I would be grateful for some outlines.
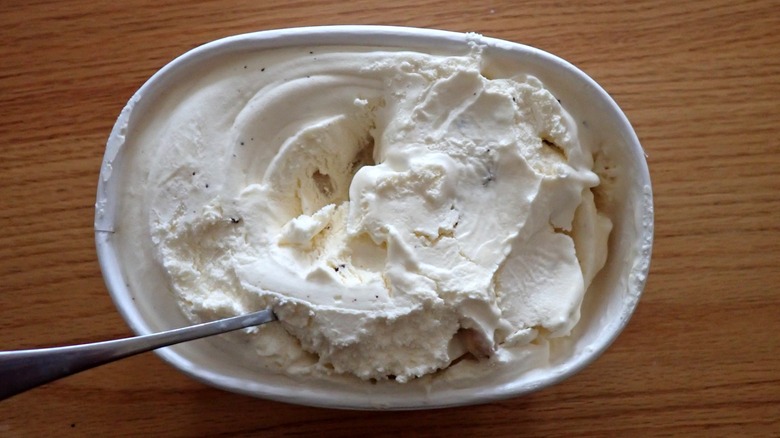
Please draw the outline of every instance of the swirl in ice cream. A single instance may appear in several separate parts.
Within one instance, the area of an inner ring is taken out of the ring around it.
[[[272,306],[281,322],[257,329],[252,335],[260,365],[293,375],[353,375],[365,380],[393,378],[400,382],[443,370],[464,357],[480,366],[524,360],[531,353],[543,359],[547,341],[568,335],[578,320],[583,295],[605,261],[611,221],[597,211],[591,189],[599,184],[590,150],[579,141],[574,121],[538,79],[521,73],[511,78],[488,78],[483,72],[482,52],[476,44],[460,55],[337,47],[279,49],[226,56],[171,87],[127,136],[120,238],[122,252],[144,258],[161,276],[192,320],[209,320]]]

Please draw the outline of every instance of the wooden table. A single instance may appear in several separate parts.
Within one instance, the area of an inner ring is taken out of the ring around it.
[[[121,108],[142,82],[175,56],[215,38],[256,30],[322,24],[392,24],[469,31],[533,45],[556,54],[581,67],[610,92],[626,112],[647,152],[655,190],[656,240],[649,284],[629,327],[601,359],[567,382],[522,398],[476,407],[405,413],[347,412],[286,405],[222,392],[189,379],[149,353],[50,384],[0,403],[0,437],[64,435],[98,436],[159,434],[167,436],[379,433],[397,437],[404,433],[488,436],[660,435],[707,436],[719,435],[778,436],[780,432],[780,144],[780,4],[776,1],[647,1],[535,2],[439,0],[326,2],[269,0],[232,2],[127,0],[50,2],[7,0],[0,3],[0,349],[17,349],[94,341],[131,334],[106,293],[96,258],[93,240],[93,203],[105,140]]]

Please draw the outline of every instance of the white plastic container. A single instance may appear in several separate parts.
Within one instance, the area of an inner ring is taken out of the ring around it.
[[[572,350],[555,358],[551,367],[454,386],[438,385],[430,387],[415,382],[347,385],[332,381],[300,380],[263,371],[248,365],[246,359],[226,352],[219,344],[228,342],[217,337],[158,350],[157,354],[178,369],[203,382],[230,391],[292,403],[337,408],[370,409],[419,409],[479,403],[522,395],[561,381],[582,369],[606,350],[630,319],[643,289],[649,267],[653,230],[653,206],[649,175],[644,153],[630,124],[617,105],[603,89],[585,74],[564,60],[532,47],[490,38],[481,38],[486,45],[485,55],[496,69],[531,74],[539,78],[562,102],[584,132],[603,145],[603,151],[617,167],[609,208],[614,227],[610,238],[607,264],[589,289],[582,307],[582,317],[571,336]],[[118,178],[112,178],[112,171],[121,167],[126,135],[132,135],[135,118],[178,78],[218,55],[294,46],[337,46],[398,47],[410,50],[461,50],[469,38],[466,34],[424,29],[374,26],[333,26],[275,30],[235,36],[212,42],[188,52],[162,68],[138,90],[121,113],[109,138],[98,185],[95,228],[98,257],[108,289],[122,316],[136,334],[145,334],[190,324],[177,307],[174,294],[167,291],[130,291],[117,255],[113,237],[117,233],[116,222]]]

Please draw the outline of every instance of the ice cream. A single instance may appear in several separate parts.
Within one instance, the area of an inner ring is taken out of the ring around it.
[[[516,76],[493,78],[483,70],[482,50],[476,42],[459,53],[429,53],[350,47],[289,48],[228,55],[169,88],[126,134],[122,180],[116,236],[119,257],[135,271],[127,277],[131,288],[153,288],[176,295],[183,311],[195,322],[272,307],[281,321],[247,332],[259,366],[294,376],[353,376],[358,379],[407,381],[431,374],[446,375],[456,362],[469,362],[472,368],[544,365],[550,340],[566,337],[578,321],[581,301],[592,280],[605,263],[611,222],[597,210],[592,191],[599,183],[589,145],[581,142],[572,118],[540,81],[519,71]]]

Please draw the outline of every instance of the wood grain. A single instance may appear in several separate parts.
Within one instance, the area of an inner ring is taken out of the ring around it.
[[[778,132],[780,117],[780,2],[774,1],[585,1],[581,2],[424,0],[388,2],[361,0],[349,2],[281,1],[28,1],[4,0],[0,7],[0,349],[10,349],[92,341],[131,334],[105,292],[95,254],[92,225],[95,190],[105,140],[122,106],[143,81],[172,58],[200,44],[228,35],[264,29],[321,24],[391,24],[469,31],[537,46],[574,62],[605,87],[628,114],[648,154],[656,201],[656,241],[648,287],[628,328],[604,356],[586,370],[562,384],[522,398],[476,407],[404,413],[363,413],[292,406],[225,393],[192,381],[149,353],[69,378],[0,403],[0,437],[137,435],[190,436],[403,434],[469,436],[576,436],[580,435],[779,436],[780,432],[780,147]]]

